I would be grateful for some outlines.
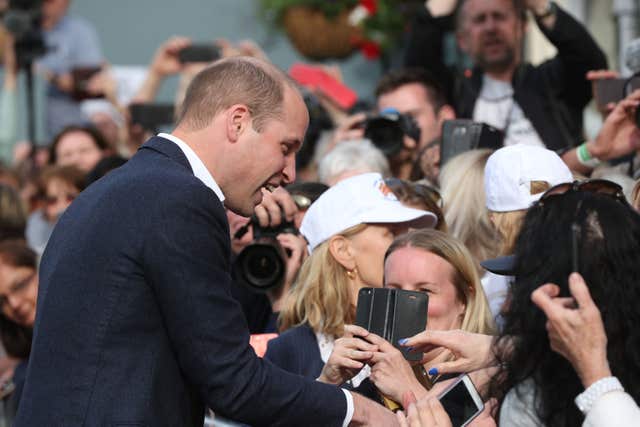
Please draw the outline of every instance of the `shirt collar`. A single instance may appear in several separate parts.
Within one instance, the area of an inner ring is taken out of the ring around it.
[[[214,192],[222,203],[225,199],[224,194],[216,182],[211,174],[197,154],[192,150],[190,146],[180,139],[173,135],[165,133],[160,133],[158,136],[169,140],[176,144],[184,153],[193,171],[195,177],[199,179],[209,188]]]

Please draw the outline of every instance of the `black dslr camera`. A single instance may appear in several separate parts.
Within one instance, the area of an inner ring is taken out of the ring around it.
[[[5,26],[15,39],[15,49],[17,62],[19,67],[27,67],[39,57],[45,54],[47,49],[44,41],[44,37],[41,28],[43,0],[10,0],[8,9],[4,14],[3,20]]]
[[[255,290],[265,291],[283,285],[286,274],[286,261],[288,254],[278,241],[276,236],[286,233],[298,235],[299,233],[293,222],[283,221],[278,227],[261,227],[255,215],[251,220],[254,236],[253,242],[244,248],[237,257],[234,263],[235,276],[242,282]]]
[[[363,125],[364,129],[364,136],[368,139],[387,156],[390,157],[400,152],[404,144],[403,139],[406,134],[418,143],[420,139],[420,129],[414,119],[409,115],[401,113],[394,109],[390,108],[382,111],[378,114],[369,116],[365,121]]]

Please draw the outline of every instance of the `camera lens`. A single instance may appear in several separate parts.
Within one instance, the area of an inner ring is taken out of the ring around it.
[[[398,122],[384,117],[379,117],[368,120],[364,132],[364,136],[372,141],[375,146],[383,152],[387,156],[392,156],[401,151],[403,144],[404,132]]]
[[[285,272],[284,252],[280,244],[274,239],[274,241],[266,242],[256,242],[246,247],[238,256],[235,263],[235,268],[239,278],[250,287],[260,290],[267,290],[271,288],[279,286],[283,283]]]

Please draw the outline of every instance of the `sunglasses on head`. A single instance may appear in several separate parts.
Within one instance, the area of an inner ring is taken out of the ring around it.
[[[440,208],[444,207],[441,194],[435,189],[427,185],[403,180],[396,178],[385,178],[385,184],[393,191],[398,189],[412,192],[420,197],[429,199]]]
[[[627,201],[621,186],[611,181],[602,179],[589,179],[581,181],[575,181],[571,183],[563,183],[552,187],[541,196],[538,202],[539,205],[543,205],[545,201],[550,199],[555,196],[559,196],[571,191],[578,192],[587,192],[608,195],[625,204],[628,205],[628,201]]]

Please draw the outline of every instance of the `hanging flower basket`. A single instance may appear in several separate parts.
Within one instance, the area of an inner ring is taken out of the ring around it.
[[[348,57],[356,48],[353,41],[361,38],[361,29],[348,23],[351,10],[344,10],[334,17],[328,17],[320,10],[312,7],[300,6],[295,6],[287,9],[282,18],[285,31],[295,48],[303,55],[311,60],[338,59]]]
[[[261,0],[260,4],[265,17],[272,25],[283,28],[296,49],[309,59],[318,60],[333,58],[345,58],[358,49],[369,59],[376,59],[387,50],[393,48],[398,37],[404,30],[409,17],[413,15],[411,11],[418,7],[423,7],[423,0]]]

